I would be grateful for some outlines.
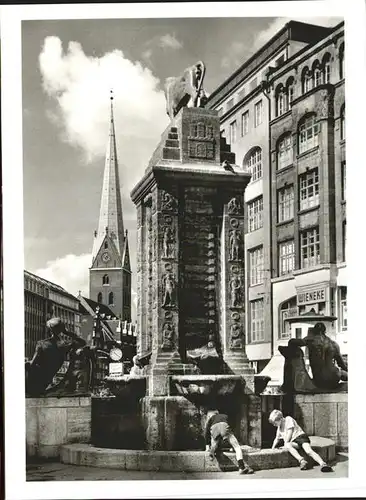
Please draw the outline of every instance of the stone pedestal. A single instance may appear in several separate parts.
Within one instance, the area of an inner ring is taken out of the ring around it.
[[[34,398],[26,398],[26,449],[28,458],[58,458],[61,446],[68,443],[79,442],[89,443],[91,432],[91,400],[90,396],[74,396],[57,398],[56,397]]]
[[[336,447],[341,450],[348,450],[348,392],[333,392],[335,393],[311,394],[296,394],[294,397],[294,416],[306,433],[332,439],[335,443]]]
[[[192,357],[191,352],[216,352],[221,362],[221,373],[241,375],[245,380],[245,393],[254,393],[254,377],[245,352],[244,237],[244,191],[250,180],[250,174],[236,166],[224,168],[223,160],[235,164],[235,157],[220,134],[219,119],[216,111],[197,108],[183,108],[163,134],[142,179],[130,194],[137,208],[138,221],[137,292],[138,297],[137,314],[137,344],[139,353],[152,352],[150,364],[147,370],[148,381],[147,396],[144,401],[147,416],[146,425],[148,446],[152,449],[169,449],[176,440],[172,438],[169,429],[175,430],[177,415],[185,415],[183,402],[170,392],[170,378],[175,375],[190,375],[200,373]],[[249,436],[248,408],[243,406],[239,428],[245,429],[245,438]],[[187,414],[194,412],[191,407]]]
[[[227,157],[233,162],[233,157],[220,133],[217,111],[184,107],[164,133],[143,178],[130,195],[138,210],[138,312],[138,348],[140,352],[152,349],[149,389],[149,396],[167,395],[168,382],[163,378],[174,373],[196,373],[195,367],[187,361],[187,351],[204,346],[213,338],[218,352],[226,364],[227,373],[248,375],[248,387],[252,387],[252,374],[245,351],[244,242],[244,221],[243,198],[245,188],[251,176],[238,167],[231,171],[220,165]]]

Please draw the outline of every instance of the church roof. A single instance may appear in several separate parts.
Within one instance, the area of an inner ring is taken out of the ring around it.
[[[82,297],[85,302],[92,308],[94,313],[96,313],[96,310],[98,306],[99,308],[100,315],[104,315],[104,318],[115,318],[116,316],[115,315],[107,305],[100,303],[97,302],[91,299],[84,297]],[[89,314],[89,312],[80,302],[80,312],[83,314]]]
[[[118,166],[115,132],[113,109],[113,97],[111,97],[110,118],[110,124],[105,163],[101,200],[98,227],[94,239],[92,254],[93,262],[97,255],[107,233],[113,241],[120,256],[122,258],[124,247],[124,231],[121,195]]]

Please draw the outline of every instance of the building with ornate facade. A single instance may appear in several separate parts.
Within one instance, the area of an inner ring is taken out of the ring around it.
[[[210,95],[207,107],[218,110],[221,117],[221,132],[226,138],[236,156],[236,163],[252,173],[251,181],[245,192],[245,209],[246,217],[245,238],[246,352],[259,372],[277,351],[278,346],[286,343],[291,336],[302,336],[297,326],[297,332],[285,318],[313,311],[315,314],[338,317],[326,332],[339,343],[343,354],[347,355],[347,291],[346,268],[346,197],[344,62],[344,23],[328,28],[291,21]]]
[[[25,356],[28,360],[32,358],[37,342],[47,337],[46,327],[46,323],[50,318],[55,316],[61,318],[65,325],[67,330],[80,335],[80,324],[79,301],[62,287],[27,271],[24,271],[24,299],[25,321]]]
[[[125,321],[131,322],[131,272],[128,241],[128,234],[124,230],[120,183],[119,177],[115,131],[113,112],[113,97],[111,97],[110,124],[102,190],[98,228],[94,234],[92,254],[92,263],[89,273],[89,297],[94,301],[107,306],[115,316]]]

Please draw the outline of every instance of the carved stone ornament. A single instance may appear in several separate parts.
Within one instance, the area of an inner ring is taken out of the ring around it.
[[[165,323],[163,327],[163,331],[162,333],[163,338],[162,349],[171,349],[173,346],[174,326],[170,323]]]
[[[230,223],[231,227],[236,228],[238,228],[239,224],[239,221],[237,219],[233,218],[231,220],[230,218]]]
[[[323,91],[319,92],[317,106],[317,115],[322,118],[334,117],[334,110],[333,95],[327,90],[321,90]]]
[[[229,242],[229,260],[233,261],[237,261],[240,260],[241,246],[241,237],[240,233],[238,229],[233,229],[235,230],[230,231]]]
[[[241,305],[241,279],[238,277],[233,277],[230,282],[230,289],[231,303],[231,307],[240,307]]]
[[[175,280],[174,276],[171,272],[167,272],[163,277],[162,279],[163,293],[163,302],[162,306],[165,307],[171,307],[175,305]]]
[[[174,232],[172,228],[168,226],[166,226],[165,228],[164,226],[163,241],[163,258],[168,259],[174,258],[174,251],[175,237]]]
[[[232,339],[240,337],[242,332],[241,331],[241,327],[239,323],[233,323],[230,328],[230,335]]]
[[[167,192],[163,192],[162,195],[162,199],[161,206],[162,210],[167,211],[174,211],[176,208],[176,204],[177,206],[176,200],[171,194]]]
[[[235,338],[237,339],[232,339],[230,342],[230,348],[233,349],[242,349],[244,346],[242,338]]]
[[[240,198],[234,197],[229,201],[228,206],[228,213],[232,215],[237,215],[242,214],[242,205],[239,199]]]

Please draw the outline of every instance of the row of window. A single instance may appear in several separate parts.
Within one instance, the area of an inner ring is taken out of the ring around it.
[[[325,57],[321,65],[319,61],[315,61],[311,70],[307,67],[303,69],[301,80],[301,87],[302,93],[306,93],[315,88],[323,84],[326,84],[330,82],[330,73],[331,69],[330,62],[330,55],[328,54],[329,57]],[[279,85],[276,90],[276,116],[279,116],[291,109],[291,105],[295,97],[295,86],[294,79],[292,76],[285,86]],[[342,60],[344,65],[344,57]]]
[[[254,128],[258,127],[263,121],[263,101],[261,100],[254,104],[254,117],[253,124]],[[240,132],[242,137],[249,133],[250,127],[250,117],[249,110],[246,110],[241,117]],[[230,125],[229,143],[232,144],[236,142],[238,137],[238,125],[237,120],[234,120]]]
[[[318,167],[299,176],[299,210],[305,210],[319,205],[319,178]],[[288,185],[278,190],[277,195],[277,219],[278,223],[289,221],[294,218],[294,185]],[[248,233],[263,227],[263,197],[261,196],[247,203],[248,209]],[[341,168],[342,181],[341,184],[341,196],[342,200],[346,200],[346,163],[342,161]]]
[[[265,340],[264,322],[264,303],[263,299],[258,299],[249,302],[250,306],[249,310],[250,316],[250,330],[248,339],[249,343],[262,342]],[[291,338],[291,328],[290,323],[286,320],[290,317],[297,315],[299,312],[296,297],[292,297],[291,299],[281,305],[279,311],[280,325],[278,338],[281,340]],[[340,333],[344,333],[348,331],[347,312],[347,287],[338,287],[338,329]]]
[[[320,264],[320,240],[318,227],[314,227],[300,232],[300,268],[305,269],[313,267]],[[295,241],[293,239],[278,243],[278,275],[282,276],[293,272],[295,268]],[[263,247],[261,246],[249,251],[249,285],[252,286],[262,284],[264,280],[264,262]],[[343,240],[343,262],[346,258],[346,221],[344,221],[342,234]]]
[[[323,84],[330,83],[332,67],[331,66],[331,53],[326,53],[323,57],[321,62],[316,59],[310,68],[306,66],[302,71],[301,78],[301,92],[305,93],[318,86]],[[276,114],[279,116],[291,108],[291,103],[295,97],[295,82],[294,77],[290,77],[285,86],[281,85],[276,89]],[[338,53],[338,75],[339,79],[343,79],[345,75],[344,43],[341,43]],[[265,80],[265,70],[260,78],[254,78],[249,84],[249,91],[254,90],[262,80]],[[228,111],[234,107],[235,101],[235,95],[226,102],[225,111]],[[236,96],[238,101],[245,96],[245,88],[242,88]],[[220,107],[218,110],[220,117],[224,112],[224,107]],[[279,65],[283,64],[285,56],[281,56]]]
[[[311,149],[315,148],[319,144],[320,126],[316,119],[315,114],[307,117],[299,124],[298,135],[298,154],[304,153]],[[293,138],[291,132],[281,137],[277,144],[277,170],[280,170],[293,164]],[[252,174],[251,183],[263,177],[262,158],[262,151],[260,147],[254,147],[244,159],[243,166]],[[341,111],[340,132],[340,140],[345,140],[345,115],[343,106]]]

